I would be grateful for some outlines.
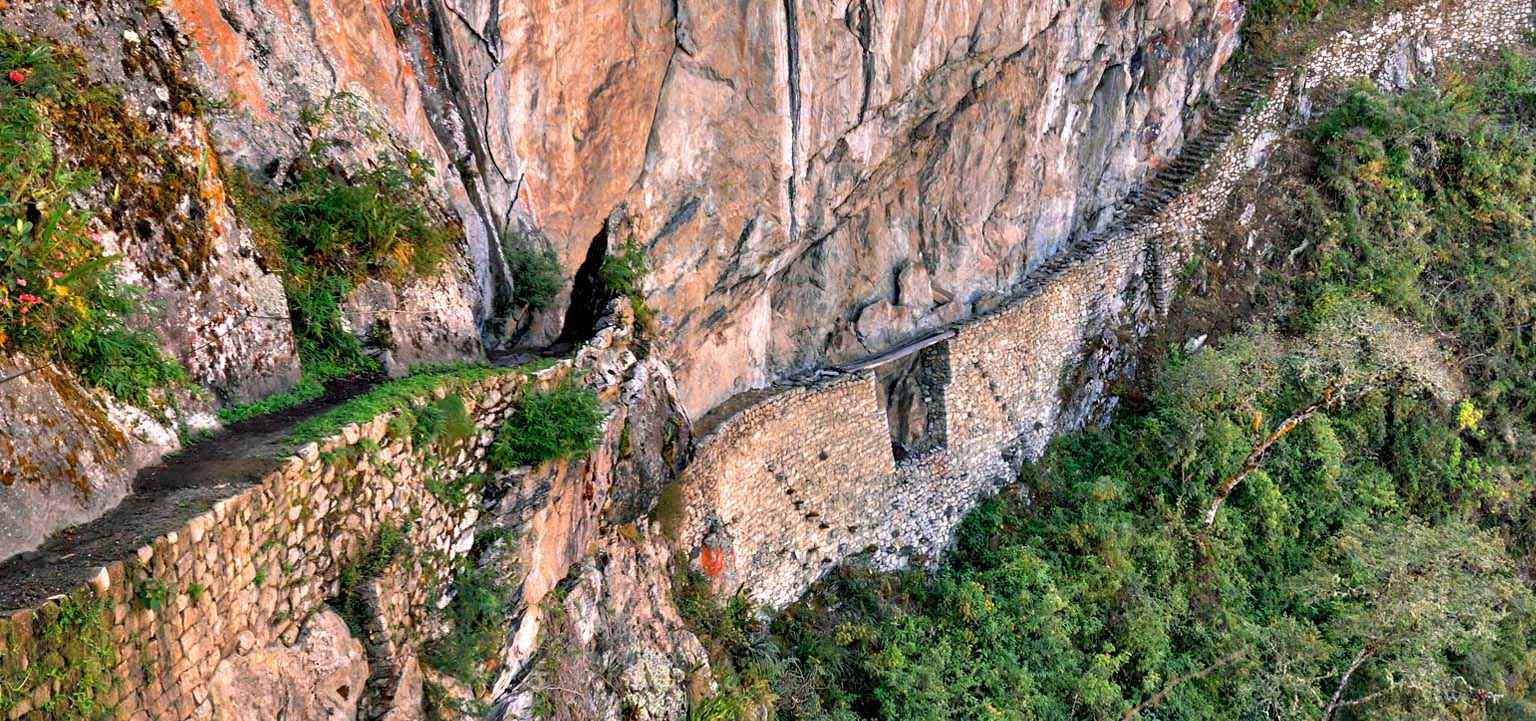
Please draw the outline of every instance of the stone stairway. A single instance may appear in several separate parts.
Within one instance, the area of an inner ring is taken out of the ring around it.
[[[1057,253],[1031,273],[1020,289],[1020,295],[1027,295],[1060,272],[1088,258],[1108,240],[1128,231],[1162,213],[1208,165],[1213,156],[1231,139],[1238,126],[1272,83],[1286,71],[1283,66],[1271,64],[1253,68],[1223,96],[1221,105],[1207,117],[1204,128],[1194,141],[1186,145],[1179,155],[1141,188],[1131,191],[1116,211],[1109,226],[1101,231],[1085,235]],[[1152,273],[1154,298],[1162,298],[1162,280],[1159,273]]]
[[[996,380],[984,365],[979,361],[973,361],[972,364],[987,384],[990,393],[996,403],[1004,413],[1009,428],[1018,428],[1020,424],[1014,411]]]

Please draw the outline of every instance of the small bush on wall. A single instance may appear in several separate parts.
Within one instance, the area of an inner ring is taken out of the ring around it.
[[[550,460],[583,458],[593,450],[604,415],[594,391],[568,380],[555,388],[545,391],[533,391],[522,397],[512,408],[509,420],[503,424],[491,449],[489,459],[494,468],[504,470],[519,465],[531,465]]]
[[[503,242],[503,249],[513,281],[513,302],[516,306],[540,311],[550,304],[565,283],[564,272],[554,251],[547,248],[536,248],[527,241],[514,241],[509,239]]]

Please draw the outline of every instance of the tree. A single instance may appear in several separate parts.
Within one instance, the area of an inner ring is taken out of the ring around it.
[[[1321,303],[1313,329],[1303,336],[1279,341],[1247,339],[1240,343],[1245,355],[1265,359],[1264,373],[1225,373],[1221,382],[1231,382],[1234,376],[1244,376],[1246,380],[1234,384],[1245,395],[1237,407],[1242,414],[1252,413],[1251,432],[1259,435],[1264,425],[1263,399],[1276,399],[1275,408],[1291,407],[1282,420],[1258,437],[1241,463],[1220,483],[1204,517],[1204,527],[1211,528],[1224,501],[1260,465],[1268,449],[1321,410],[1350,402],[1377,390],[1388,389],[1426,392],[1448,405],[1458,394],[1457,386],[1432,339],[1373,304],[1343,299],[1329,299]],[[1300,399],[1287,405],[1287,398]],[[1264,349],[1261,356],[1253,349]]]
[[[1429,525],[1411,518],[1403,522],[1347,531],[1336,538],[1329,561],[1296,582],[1296,596],[1306,599],[1317,626],[1287,621],[1271,628],[1269,645],[1276,650],[1265,686],[1292,700],[1278,705],[1301,710],[1310,699],[1326,721],[1352,710],[1372,718],[1426,718],[1444,710],[1447,699],[1486,700],[1491,695],[1474,688],[1453,670],[1448,657],[1474,644],[1496,640],[1501,623],[1516,609],[1530,604],[1532,596],[1522,583],[1499,535],[1456,522]]]

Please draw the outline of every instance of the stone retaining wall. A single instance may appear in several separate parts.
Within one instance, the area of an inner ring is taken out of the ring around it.
[[[364,642],[400,658],[413,657],[423,637],[424,623],[452,579],[457,560],[472,548],[480,505],[477,490],[461,503],[445,502],[428,490],[428,482],[489,473],[485,455],[517,396],[529,389],[549,387],[570,376],[591,355],[612,349],[622,332],[609,327],[575,358],[530,375],[510,370],[472,381],[449,376],[420,403],[454,394],[462,398],[477,430],[455,445],[415,447],[408,432],[390,429],[394,411],[301,448],[258,486],[227,499],[127,558],[101,569],[87,587],[0,620],[0,719],[96,718],[81,708],[107,710],[107,717],[151,721],[237,717],[239,710],[211,708],[210,686],[223,660],[280,642],[292,645],[310,614],[339,595],[342,570],[363,560],[387,529],[403,532],[404,555],[357,588],[380,613]],[[353,706],[365,689],[350,688],[339,698]],[[87,643],[71,643],[71,634],[93,639]]]
[[[925,391],[933,450],[896,464],[879,396],[869,375],[829,378],[825,371],[811,384],[784,390],[723,421],[698,443],[695,460],[680,479],[690,503],[682,542],[726,590],[743,584],[771,606],[791,603],[831,565],[863,553],[875,567],[897,567],[913,556],[941,552],[967,511],[1013,479],[1017,463],[1038,457],[1053,434],[1078,429],[1103,417],[1114,401],[1105,392],[1112,379],[1128,375],[1135,345],[1165,311],[1180,268],[1192,260],[1209,218],[1218,215],[1238,182],[1262,163],[1268,149],[1294,121],[1310,114],[1313,96],[1363,77],[1397,88],[1432,62],[1470,58],[1517,42],[1535,27],[1531,0],[1437,0],[1383,18],[1362,33],[1340,32],[1296,68],[1268,83],[1228,140],[1214,147],[1192,180],[1160,212],[1091,246],[1083,258],[1062,267],[1045,269],[1000,310],[958,324],[955,336],[921,352],[922,377],[935,380]]]

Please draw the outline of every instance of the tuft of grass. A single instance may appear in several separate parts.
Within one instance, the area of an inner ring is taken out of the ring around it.
[[[0,628],[0,717],[9,716],[24,698],[35,697],[39,688],[53,686],[48,700],[35,706],[24,718],[42,721],[69,721],[115,718],[114,693],[121,681],[115,677],[118,644],[111,639],[111,604],[88,589],[81,589],[42,607],[33,617],[33,634],[23,637],[10,628]],[[27,659],[26,669],[22,668],[23,658]]]
[[[505,470],[520,465],[531,465],[551,460],[583,458],[594,449],[604,415],[596,395],[592,390],[567,379],[555,388],[527,393],[514,404],[510,417],[499,430],[488,456],[492,469]]]
[[[510,369],[465,364],[460,366],[441,365],[418,369],[409,377],[381,384],[327,412],[302,421],[289,436],[288,443],[294,447],[329,437],[343,426],[354,423],[366,423],[381,415],[410,409],[424,396],[444,385],[459,386],[514,371]]]
[[[304,374],[298,383],[288,392],[272,395],[252,403],[222,408],[216,411],[220,422],[229,425],[251,418],[264,416],[304,404],[322,397],[325,393],[324,385],[312,375]]]

